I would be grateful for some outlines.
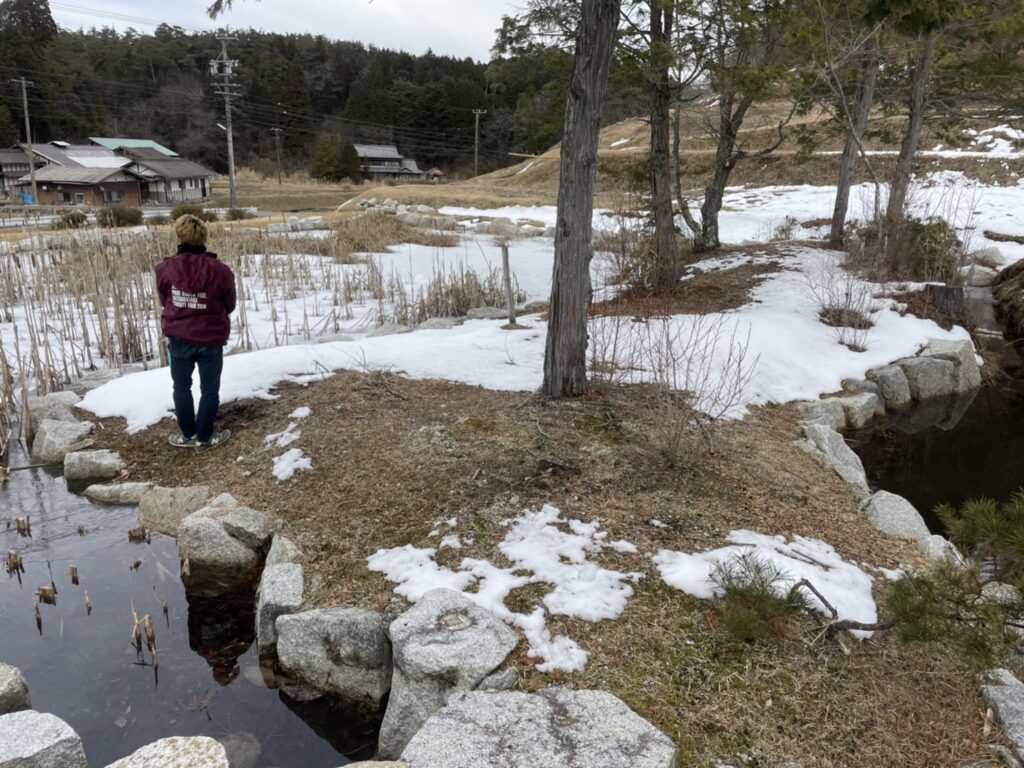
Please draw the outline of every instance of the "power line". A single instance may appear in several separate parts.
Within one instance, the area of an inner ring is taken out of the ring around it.
[[[334,115],[329,115],[301,110],[287,110],[287,115],[307,127],[297,129],[303,133],[317,134],[321,132],[319,124],[323,122],[339,124],[340,130],[347,130],[341,124],[349,124],[356,128],[388,131],[400,141],[414,143],[427,150],[458,151],[468,152],[474,148],[472,144],[452,141],[452,137],[445,133],[431,133],[398,125],[377,123]],[[264,128],[275,126],[282,115],[281,105],[240,98],[237,103],[244,113],[249,108],[255,113],[253,119],[238,121]],[[113,94],[104,93],[99,89],[93,89],[96,94],[89,99],[79,101],[85,106],[94,106],[115,110],[124,106]],[[122,81],[91,77],[88,83],[116,85],[150,94],[154,91],[149,87]],[[178,89],[162,85],[160,89],[194,98],[194,90]],[[64,85],[64,80],[50,73],[40,73],[54,85]],[[185,110],[165,110],[170,114],[191,114]],[[34,99],[45,105],[45,98]],[[460,111],[466,108],[451,107]]]

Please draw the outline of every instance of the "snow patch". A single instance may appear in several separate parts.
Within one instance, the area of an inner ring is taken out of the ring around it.
[[[858,566],[843,560],[833,547],[819,540],[796,536],[791,541],[781,536],[770,536],[746,530],[735,530],[727,537],[732,545],[713,550],[691,554],[663,549],[652,558],[666,584],[702,600],[721,596],[721,591],[709,578],[717,565],[731,561],[742,555],[752,554],[777,568],[782,576],[778,584],[779,593],[787,591],[794,582],[805,579],[814,585],[837,611],[840,619],[848,619],[868,624],[877,623],[877,608],[872,595],[873,579]],[[825,607],[813,594],[805,590],[811,606],[825,614]],[[856,631],[854,635],[861,638],[869,637],[872,633]]]
[[[520,517],[504,522],[509,531],[497,548],[513,565],[503,569],[485,560],[465,558],[456,571],[439,565],[434,561],[436,549],[407,546],[379,551],[368,558],[369,569],[380,573],[398,585],[394,591],[414,602],[431,589],[442,587],[459,591],[504,621],[522,630],[530,645],[529,656],[541,659],[538,669],[545,671],[561,670],[569,672],[583,670],[588,654],[569,638],[551,635],[546,624],[546,613],[569,616],[593,622],[614,619],[621,615],[633,593],[632,585],[643,576],[639,573],[625,573],[603,568],[588,558],[609,549],[625,552],[636,548],[627,542],[604,543],[607,533],[600,530],[599,523],[563,519],[558,508],[546,504],[540,511],[524,511]],[[554,586],[542,599],[543,606],[537,606],[528,614],[512,612],[504,603],[512,591],[527,585],[541,583]]]
[[[306,457],[302,449],[295,448],[273,459],[273,467],[272,472],[279,482],[291,479],[297,471],[307,471],[312,470],[313,466],[311,458]]]

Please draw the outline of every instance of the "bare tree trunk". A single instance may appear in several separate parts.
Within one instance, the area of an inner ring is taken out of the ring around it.
[[[700,238],[695,243],[695,251],[713,250],[720,247],[719,216],[723,203],[724,192],[730,175],[738,158],[735,150],[739,131],[748,110],[753,101],[751,97],[744,96],[734,112],[733,108],[734,98],[733,94],[721,94],[719,107],[720,113],[719,137],[713,178],[706,188],[704,201],[701,210],[702,217]]]
[[[566,106],[565,127],[560,160],[560,178],[553,275],[542,392],[554,399],[582,395],[587,391],[586,359],[587,337],[587,317],[592,294],[591,279],[593,194],[595,183],[601,114],[607,90],[607,82],[622,0],[583,0],[580,26]]]
[[[841,158],[836,197],[830,235],[830,243],[836,246],[842,246],[844,239],[846,217],[848,212],[850,191],[857,157],[862,148],[862,139],[866,130],[869,118],[879,71],[879,49],[877,36],[872,36],[863,62],[859,85],[854,104],[854,111],[851,116],[843,106],[848,119],[848,138]]]
[[[690,232],[691,239],[696,243],[700,238],[701,227],[693,215],[688,202],[684,196],[683,187],[683,172],[681,152],[681,124],[682,102],[677,100],[673,121],[673,151],[675,180],[675,192],[676,200],[683,218]]]
[[[927,88],[931,73],[935,51],[935,34],[931,33],[921,44],[911,83],[910,110],[909,120],[891,185],[886,217],[889,224],[903,218],[915,158],[919,145],[925,116]]]
[[[668,47],[673,28],[673,7],[662,0],[651,0],[651,42],[650,53],[654,68],[651,96],[651,161],[652,203],[656,252],[658,265],[653,287],[659,290],[671,290],[679,278],[678,250],[674,223],[670,142],[670,108],[672,93],[669,71],[669,54]]]

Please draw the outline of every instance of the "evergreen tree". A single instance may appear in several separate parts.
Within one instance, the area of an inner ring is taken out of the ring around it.
[[[301,57],[296,51],[289,62],[276,88],[276,100],[281,112],[280,125],[284,130],[283,148],[286,154],[293,157],[303,153],[308,146],[309,116],[311,110],[309,90]]]
[[[314,153],[311,174],[313,178],[323,181],[339,181],[339,169],[341,157],[338,148],[337,143],[333,137],[325,135],[320,138]]]
[[[19,142],[20,136],[15,121],[6,105],[0,102],[0,147],[9,147]]]
[[[31,75],[35,77],[34,72],[38,70],[46,60],[46,50],[59,32],[52,17],[47,0],[3,0],[0,4],[0,67],[13,73]]]
[[[350,143],[345,143],[342,147],[338,169],[338,176],[343,179],[346,178],[356,183],[362,180],[361,165],[359,156],[354,146]]]

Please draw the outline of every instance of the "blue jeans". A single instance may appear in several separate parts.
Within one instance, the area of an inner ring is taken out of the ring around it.
[[[218,412],[220,380],[223,364],[223,347],[202,347],[168,337],[168,347],[170,355],[170,367],[173,384],[173,397],[177,422],[182,434],[186,439],[194,437],[200,442],[208,442],[213,432],[214,421]],[[198,367],[201,393],[198,414],[195,410],[192,389],[192,373]]]

